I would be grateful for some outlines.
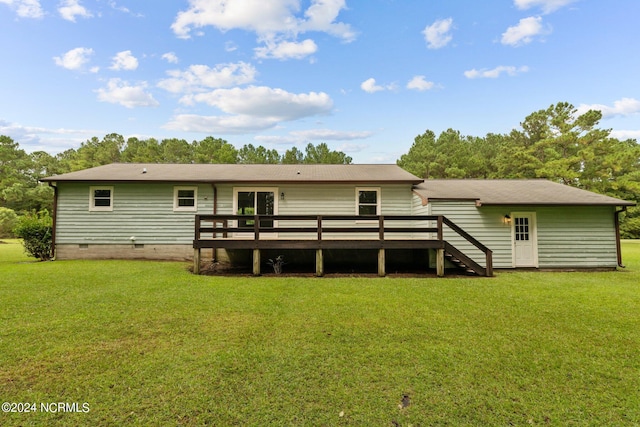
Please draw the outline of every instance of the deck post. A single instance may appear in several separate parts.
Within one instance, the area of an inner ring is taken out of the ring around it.
[[[323,249],[320,248],[316,250],[316,276],[321,278],[324,274],[323,253]]]
[[[253,248],[253,275],[258,277],[261,273],[260,264],[261,263],[260,256],[260,249],[255,248],[254,250]]]
[[[201,253],[201,249],[199,248],[194,248],[194,258],[193,273],[197,275],[201,274],[200,273]]]
[[[385,249],[381,247],[378,251],[378,276],[383,277],[386,275],[385,262]]]
[[[438,277],[444,277],[445,271],[445,252],[444,248],[438,248],[437,251],[436,268],[436,272]]]

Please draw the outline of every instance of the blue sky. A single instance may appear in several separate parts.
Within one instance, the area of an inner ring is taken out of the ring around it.
[[[26,151],[43,150],[53,154],[79,145],[93,136],[118,133],[126,137],[183,138],[190,142],[210,136],[223,138],[237,147],[250,143],[280,150],[325,142],[333,149],[344,151],[358,163],[391,163],[408,151],[415,137],[428,129],[438,133],[451,127],[471,136],[510,132],[529,114],[563,100],[583,111],[594,108],[604,111],[601,127],[611,129],[619,139],[640,138],[640,57],[638,53],[640,4],[637,0],[185,0],[0,0],[0,94],[0,134],[11,136]]]

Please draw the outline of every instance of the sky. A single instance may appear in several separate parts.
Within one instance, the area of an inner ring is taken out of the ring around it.
[[[580,113],[596,108],[604,113],[599,127],[610,130],[616,139],[640,138],[640,24],[640,0],[125,0],[0,0],[0,134],[9,136],[28,152],[41,150],[54,154],[112,133],[141,138],[201,140],[208,136],[221,138],[239,148],[246,144],[261,145],[282,153],[294,146],[302,150],[306,145],[324,143],[351,156],[355,163],[393,163],[410,149],[415,137],[430,129],[437,134],[450,128],[471,136],[511,132],[530,114],[560,102],[570,102]]]

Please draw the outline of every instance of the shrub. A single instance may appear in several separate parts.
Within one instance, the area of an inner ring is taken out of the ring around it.
[[[631,207],[625,214],[625,216],[622,220],[620,225],[621,231],[621,237],[627,239],[640,239],[640,208],[636,207]]]
[[[11,209],[3,207],[0,207],[0,238],[7,237],[14,237],[13,230],[17,223],[17,214]]]
[[[47,210],[44,210],[38,213],[31,213],[19,218],[18,223],[14,230],[15,235],[23,240],[23,245],[27,254],[41,260],[47,260],[51,258],[52,236],[53,229],[52,224],[52,219]]]

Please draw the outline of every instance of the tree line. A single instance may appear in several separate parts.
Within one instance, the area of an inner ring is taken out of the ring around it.
[[[620,140],[611,137],[611,130],[598,128],[602,113],[593,109],[580,115],[574,106],[565,101],[528,115],[518,128],[507,134],[489,134],[484,137],[464,136],[456,130],[449,129],[438,135],[429,130],[417,136],[408,152],[400,157],[397,164],[406,170],[422,178],[513,179],[531,179],[542,178],[602,194],[626,200],[640,202],[640,146],[634,139]],[[622,224],[623,237],[640,238],[640,208],[634,207],[628,210]]]
[[[569,103],[562,102],[528,115],[518,128],[507,134],[488,134],[483,137],[462,135],[459,131],[449,129],[437,135],[429,129],[416,137],[408,152],[397,159],[397,165],[422,178],[454,178],[505,179],[542,178],[627,200],[640,201],[640,147],[634,139],[620,140],[611,137],[611,130],[598,128],[603,115],[598,111],[591,111],[581,114]],[[40,151],[28,154],[8,136],[0,136],[0,223],[3,215],[2,207],[19,213],[52,208],[52,189],[38,182],[39,178],[117,162],[146,163],[242,163],[298,164],[303,163],[351,164],[353,159],[342,152],[332,150],[324,143],[307,145],[303,151],[294,146],[281,155],[277,150],[249,144],[238,149],[223,139],[209,137],[190,143],[182,139],[147,139],[129,138],[113,133],[102,138],[92,137],[76,149],[70,149],[56,155]],[[640,208],[635,207],[626,212],[622,228],[624,237],[640,238]]]
[[[308,144],[303,151],[294,146],[281,155],[275,150],[249,144],[238,149],[223,139],[208,137],[200,141],[188,142],[182,139],[140,139],[133,137],[126,140],[121,135],[113,133],[105,136],[101,139],[94,137],[84,142],[76,149],[69,149],[56,155],[52,155],[43,151],[39,151],[28,154],[10,137],[0,135],[0,206],[19,212],[47,209],[52,209],[52,189],[45,185],[38,184],[41,178],[117,162],[126,163],[173,163],[296,164],[309,163],[350,164],[353,159],[342,152],[331,150],[325,142],[317,145]]]

